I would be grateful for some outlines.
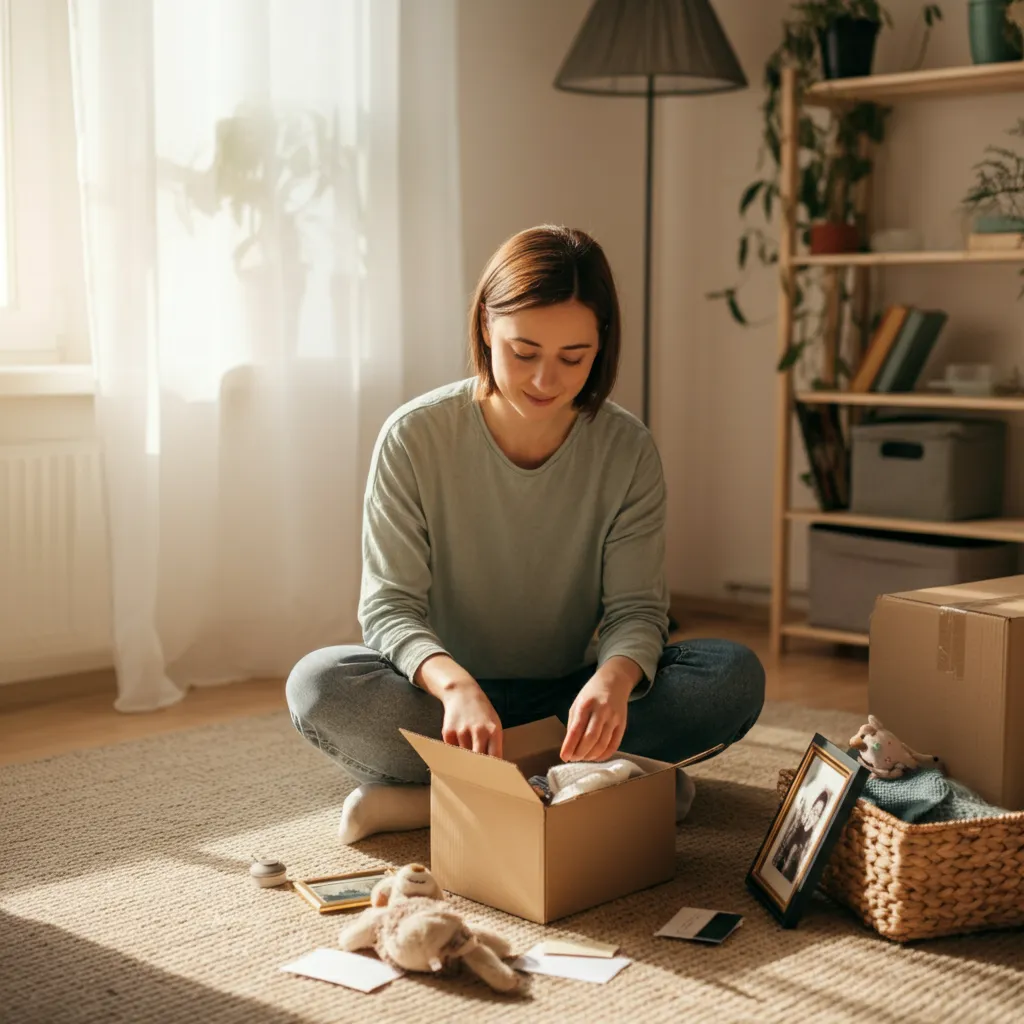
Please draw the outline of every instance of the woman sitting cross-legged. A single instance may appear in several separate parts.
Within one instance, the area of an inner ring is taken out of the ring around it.
[[[620,359],[620,314],[613,277],[601,246],[581,231],[544,225],[515,235],[497,250],[482,274],[472,306],[469,331],[475,377],[432,391],[397,410],[383,427],[375,447],[365,496],[360,617],[366,646],[338,646],[315,651],[298,662],[287,681],[287,701],[295,726],[359,784],[343,804],[339,835],[347,843],[376,832],[426,827],[429,823],[429,776],[425,764],[398,731],[402,728],[501,757],[503,729],[555,715],[568,727],[561,753],[564,761],[601,761],[619,750],[672,763],[742,738],[763,708],[764,673],[758,658],[742,644],[711,639],[668,644],[668,594],[664,575],[666,495],[659,453],[645,425],[608,399]],[[677,818],[685,816],[693,796],[692,781],[680,771],[677,783]]]

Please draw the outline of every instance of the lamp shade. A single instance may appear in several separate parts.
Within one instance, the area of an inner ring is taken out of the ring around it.
[[[598,94],[647,95],[650,88],[656,95],[707,93],[742,88],[748,84],[738,60],[708,0],[595,0],[555,79],[555,86],[563,90]]]

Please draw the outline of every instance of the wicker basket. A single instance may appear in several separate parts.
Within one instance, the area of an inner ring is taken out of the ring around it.
[[[853,909],[866,924],[888,939],[902,942],[1024,924],[1024,811],[993,818],[928,824],[908,824],[861,798],[857,801],[823,872],[820,888],[834,900]],[[778,793],[784,797],[796,773],[788,768],[779,772]]]

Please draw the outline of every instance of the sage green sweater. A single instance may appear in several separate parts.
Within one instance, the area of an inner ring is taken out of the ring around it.
[[[538,469],[519,469],[498,447],[473,396],[475,381],[471,379],[434,390],[397,410],[382,427],[372,458],[364,502],[363,571],[359,616],[366,644],[384,655],[409,679],[429,655],[445,652],[477,679],[550,680],[619,654],[638,662],[647,680],[634,691],[635,698],[648,689],[668,635],[668,596],[664,576],[665,487],[659,455],[647,429],[627,411],[607,401],[593,420],[580,415],[560,448]]]

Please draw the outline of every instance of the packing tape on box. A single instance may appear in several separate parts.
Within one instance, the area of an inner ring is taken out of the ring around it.
[[[941,606],[939,614],[939,637],[937,667],[940,672],[953,675],[957,681],[963,680],[966,648],[966,630],[967,608],[960,606]]]
[[[1019,593],[941,606],[939,610],[939,635],[937,667],[940,672],[953,675],[957,681],[962,681],[964,677],[966,654],[966,633],[968,613],[982,611],[993,606],[998,606],[1024,599],[1024,593]]]

